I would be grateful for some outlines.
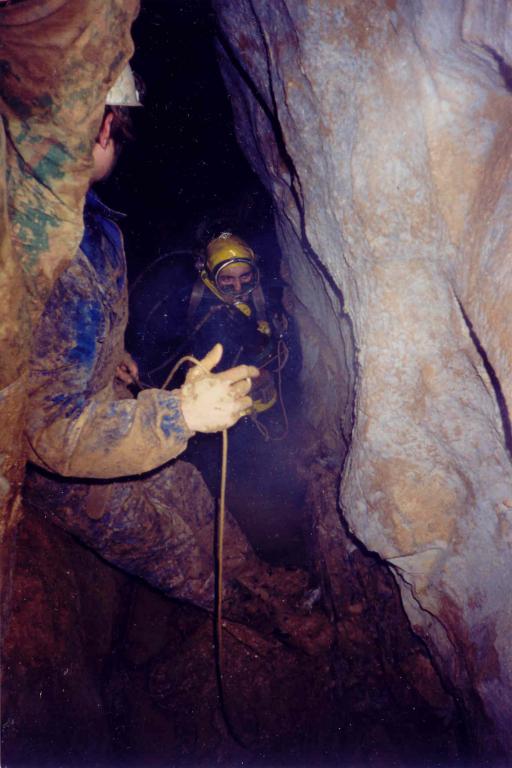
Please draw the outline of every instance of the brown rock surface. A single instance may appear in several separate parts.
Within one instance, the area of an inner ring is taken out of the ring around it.
[[[302,328],[317,328],[303,344],[313,421],[327,435],[326,450],[333,462],[343,463],[343,442],[333,412],[347,435],[353,393],[354,423],[341,491],[341,505],[353,535],[392,564],[410,622],[427,643],[447,679],[460,693],[475,736],[475,752],[512,751],[512,705],[511,500],[512,496],[510,407],[512,392],[509,307],[511,302],[511,72],[512,59],[511,6],[507,0],[433,1],[348,0],[310,1],[215,0],[224,36],[221,47],[224,75],[233,100],[241,144],[275,198],[283,249],[286,254]],[[355,381],[345,375],[352,353]]]
[[[24,766],[92,765],[112,754],[108,707],[103,686],[108,679],[112,653],[116,642],[116,629],[122,617],[122,600],[128,587],[126,577],[105,565],[91,552],[73,541],[71,537],[37,516],[28,514],[19,526],[16,565],[13,578],[12,607],[3,645],[2,664],[2,751],[5,764]]]
[[[3,649],[2,728],[3,757],[8,766],[132,766],[204,765],[293,766],[344,761],[359,766],[410,768],[420,751],[426,765],[447,764],[461,752],[456,736],[460,715],[453,697],[443,689],[425,647],[410,631],[393,579],[376,559],[355,549],[342,528],[336,509],[337,473],[314,464],[311,469],[305,512],[310,521],[311,569],[319,586],[297,594],[297,583],[308,577],[295,569],[281,569],[280,579],[255,601],[246,589],[225,603],[225,613],[239,618],[224,621],[222,664],[225,708],[232,732],[222,714],[216,681],[211,616],[195,606],[168,598],[107,565],[70,536],[35,514],[28,514],[21,523],[14,583],[12,616]]]

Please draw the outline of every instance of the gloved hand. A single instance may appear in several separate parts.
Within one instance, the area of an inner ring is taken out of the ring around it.
[[[258,369],[252,366],[241,365],[220,373],[211,373],[212,369],[219,363],[223,353],[222,345],[217,343],[201,361],[201,366],[195,366],[189,370],[181,390],[181,406],[184,419],[190,430],[207,433],[220,431],[234,425],[240,417],[247,414],[252,405],[252,399],[246,395],[251,387],[251,379],[259,375]]]

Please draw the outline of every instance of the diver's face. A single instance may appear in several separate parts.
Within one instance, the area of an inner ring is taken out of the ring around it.
[[[228,295],[242,298],[250,292],[254,286],[255,273],[253,269],[250,265],[243,263],[239,264],[235,263],[227,266],[220,271],[217,277],[217,285],[220,291]]]

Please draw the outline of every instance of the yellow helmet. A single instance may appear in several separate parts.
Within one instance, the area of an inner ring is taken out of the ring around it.
[[[218,282],[219,274],[226,268],[235,264],[245,264],[250,266],[252,275],[250,280],[244,284],[243,294],[249,293],[258,285],[259,273],[256,264],[256,256],[253,250],[239,237],[229,232],[223,232],[217,237],[210,241],[206,249],[205,267],[210,280],[221,293],[226,293],[226,289],[221,289]]]
[[[207,255],[206,262],[206,266],[211,275],[227,261],[238,261],[255,263],[256,259],[254,252],[242,239],[228,232],[223,232],[217,237],[210,241],[206,250]]]

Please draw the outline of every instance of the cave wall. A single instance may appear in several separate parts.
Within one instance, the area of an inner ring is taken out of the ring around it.
[[[353,396],[354,416],[349,453],[344,464],[340,506],[354,536],[392,565],[410,621],[418,634],[424,638],[448,683],[456,686],[473,728],[477,751],[512,753],[512,608],[510,594],[512,527],[511,431],[508,411],[512,395],[508,312],[511,290],[509,205],[511,193],[511,4],[505,0],[403,0],[292,0],[213,0],[220,24],[221,65],[232,100],[241,144],[275,198],[278,228],[297,302],[305,352],[306,408],[342,467],[345,456],[342,434],[350,428]]]
[[[226,23],[220,30],[218,51],[222,72],[232,104],[239,141],[253,169],[257,173],[273,199],[276,212],[275,226],[283,257],[281,268],[284,279],[290,287],[284,294],[284,305],[298,323],[302,340],[303,373],[301,384],[304,395],[303,408],[311,426],[311,433],[308,437],[309,454],[335,460],[346,452],[352,426],[353,358],[354,352],[351,326],[344,311],[342,296],[330,273],[310,246],[304,231],[308,219],[304,214],[305,203],[301,179],[290,156],[278,115],[273,81],[267,75],[267,43],[257,36],[250,40],[243,31],[238,40],[236,35],[237,19],[245,31],[250,30],[252,14],[247,7],[240,7],[238,18],[227,4],[225,9]],[[236,45],[246,52],[253,66],[247,66]],[[344,385],[325,388],[325,382],[340,382]],[[333,220],[333,231],[338,238],[338,228]],[[218,7],[220,19],[222,14],[222,2]],[[317,403],[314,409],[307,407],[312,402]],[[316,399],[319,391],[323,393],[321,400]]]

